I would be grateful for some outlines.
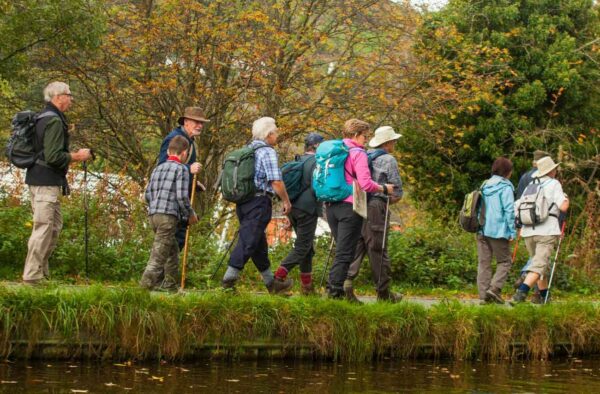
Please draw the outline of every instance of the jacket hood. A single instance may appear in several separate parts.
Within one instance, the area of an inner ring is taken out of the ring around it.
[[[489,179],[488,179],[482,189],[482,194],[485,196],[491,196],[495,194],[507,187],[514,191],[514,187],[510,181],[500,176],[494,175]]]

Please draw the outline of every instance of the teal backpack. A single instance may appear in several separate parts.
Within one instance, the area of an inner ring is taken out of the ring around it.
[[[290,201],[295,201],[304,191],[310,187],[310,183],[307,179],[306,182],[303,177],[305,165],[312,165],[312,161],[316,160],[313,155],[302,160],[297,160],[286,163],[281,167],[282,179],[285,185]]]
[[[315,192],[316,197],[318,201],[332,202],[341,201],[352,194],[352,185],[346,184],[344,165],[349,153],[349,148],[344,144],[342,140],[328,140],[320,144],[316,151],[316,166],[313,175],[312,185]]]

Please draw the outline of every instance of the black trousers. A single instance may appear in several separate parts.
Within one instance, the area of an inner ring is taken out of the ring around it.
[[[268,256],[268,246],[265,231],[267,226],[271,219],[272,213],[272,202],[270,196],[256,196],[247,202],[236,205],[236,213],[240,224],[238,241],[231,254],[229,262],[229,266],[242,270],[249,259],[252,258],[253,262],[258,270],[262,272],[270,268],[270,262]]]
[[[297,208],[292,208],[289,218],[296,235],[296,239],[294,243],[294,248],[282,262],[281,264],[288,272],[296,266],[299,266],[301,273],[312,273],[312,259],[315,253],[313,245],[318,216],[311,215]]]
[[[347,276],[349,267],[354,258],[357,244],[360,237],[363,218],[352,210],[352,203],[340,202],[328,204],[326,211],[327,220],[333,236],[336,242],[335,255],[329,275],[329,285],[330,293],[335,296],[339,296],[343,295],[343,284]]]

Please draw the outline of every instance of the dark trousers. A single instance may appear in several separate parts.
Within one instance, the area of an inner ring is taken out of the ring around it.
[[[357,242],[360,237],[362,224],[363,220],[361,216],[354,212],[352,208],[352,204],[344,202],[336,202],[328,205],[326,211],[327,220],[333,236],[336,242],[335,255],[329,275],[329,283],[330,293],[335,296],[340,296],[344,294],[343,289],[343,284],[347,276],[349,267],[354,258]]]
[[[229,266],[242,270],[249,259],[252,258],[253,262],[259,271],[262,272],[270,268],[270,263],[268,257],[268,246],[265,231],[267,226],[271,219],[272,211],[272,205],[271,198],[267,196],[256,196],[247,202],[236,205],[236,213],[240,224],[238,241],[231,254],[229,262]]]
[[[391,266],[387,251],[387,241],[383,245],[384,233],[387,239],[386,224],[389,229],[389,211],[388,214],[388,219],[386,223],[386,201],[375,197],[370,200],[368,204],[368,220],[364,221],[361,236],[357,244],[355,257],[348,271],[348,279],[355,279],[358,275],[362,261],[365,255],[368,255],[371,267],[373,280],[377,287],[378,293],[387,291],[391,280],[390,276],[391,270]]]
[[[296,235],[296,239],[294,243],[294,248],[282,262],[281,266],[285,268],[288,272],[293,268],[298,265],[301,273],[312,273],[312,259],[315,253],[313,244],[318,217],[319,216],[311,215],[297,208],[292,208],[289,218]]]

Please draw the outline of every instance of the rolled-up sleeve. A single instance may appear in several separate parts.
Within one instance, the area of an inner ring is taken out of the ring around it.
[[[190,202],[189,195],[189,174],[187,169],[183,165],[179,167],[177,173],[175,177],[176,187],[176,197],[179,208],[180,215],[181,215],[180,219],[183,221],[187,221],[190,216],[193,212]]]

